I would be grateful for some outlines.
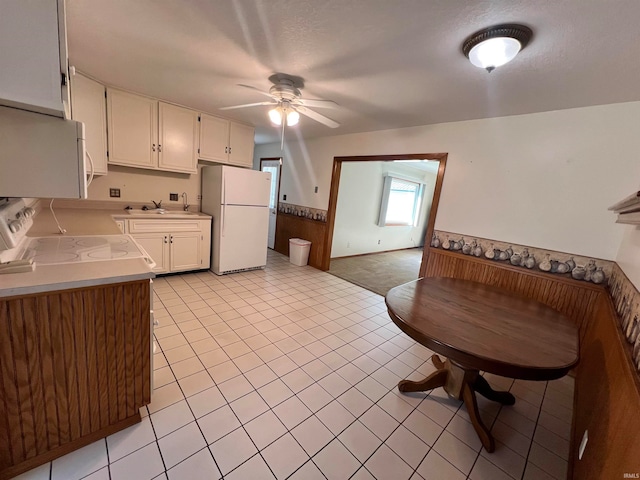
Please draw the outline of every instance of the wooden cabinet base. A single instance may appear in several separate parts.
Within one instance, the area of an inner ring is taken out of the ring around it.
[[[53,459],[134,423],[139,420],[139,409],[150,402],[151,345],[150,336],[150,286],[148,280],[130,282],[6,298],[0,300],[0,479],[7,478]]]
[[[49,462],[101,439],[142,421],[139,412],[138,413],[124,420],[71,442],[25,461],[22,463],[4,470],[0,471],[0,480],[7,480],[28,471],[45,463]]]

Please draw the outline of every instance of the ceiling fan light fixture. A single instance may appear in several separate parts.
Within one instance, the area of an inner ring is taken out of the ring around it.
[[[294,110],[290,110],[287,114],[287,126],[294,126],[298,124],[300,117],[299,113],[298,112]]]
[[[517,54],[527,45],[533,34],[532,30],[526,26],[515,24],[505,24],[488,28],[475,33],[466,39],[462,49],[464,54],[474,66],[486,69],[489,73],[496,68],[505,64],[514,59]]]
[[[271,109],[268,113],[270,120],[273,124],[278,126],[282,125],[282,113],[280,108],[278,105],[278,107]]]

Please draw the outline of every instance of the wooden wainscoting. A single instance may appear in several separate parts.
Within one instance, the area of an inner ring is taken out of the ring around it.
[[[604,286],[576,280],[566,276],[546,273],[475,257],[431,247],[426,268],[426,277],[434,277],[439,276],[466,279],[486,284],[498,286],[523,295],[552,307],[571,318],[580,329],[580,337],[582,341],[598,300],[602,296],[607,296]]]
[[[276,233],[274,250],[285,255],[289,256],[289,238],[300,238],[311,242],[311,247],[308,264],[313,267],[321,269],[324,252],[325,242],[326,223],[312,220],[306,218],[278,212],[276,222]]]
[[[0,479],[8,478],[83,446],[140,420],[139,409],[150,402],[150,286],[148,280],[0,299]]]
[[[623,337],[613,305],[608,296],[602,296],[597,303],[594,314],[582,343],[580,362],[578,366],[574,398],[574,426],[570,464],[572,468],[572,479],[579,480],[623,479],[625,474],[640,475],[640,383],[631,360],[631,347]],[[578,449],[585,430],[588,430],[588,442],[581,460],[578,459]]]

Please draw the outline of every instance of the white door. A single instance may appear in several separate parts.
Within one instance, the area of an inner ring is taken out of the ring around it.
[[[107,93],[107,113],[108,129],[109,163],[121,165],[155,169],[157,165],[157,142],[157,101],[149,98],[108,88]]]
[[[229,131],[229,120],[205,114],[201,114],[200,127],[199,150],[199,158],[201,159],[228,163]]]
[[[152,272],[159,273],[165,273],[169,271],[169,234],[165,233],[150,233],[148,234],[137,234],[132,236],[152,258],[156,265]]]
[[[264,207],[238,206],[231,206],[227,205],[222,207],[222,214],[220,220],[220,235],[217,240],[219,244],[219,264],[216,273],[265,266],[266,262],[268,225],[268,208]]]
[[[159,155],[158,168],[162,170],[189,173],[197,173],[198,125],[198,112],[169,104],[159,102],[159,138],[158,151]]]
[[[281,164],[281,159],[275,160],[261,160],[261,171],[271,173],[270,195],[269,206],[268,246],[270,249],[274,249],[275,243],[275,236],[279,188],[279,180]]]
[[[170,234],[170,267],[172,272],[198,269],[202,268],[200,247],[201,237],[201,233],[196,232],[192,233],[174,233]]]
[[[233,122],[230,122],[229,147],[229,163],[243,166],[251,168],[253,166],[254,138],[255,129],[253,127]]]
[[[222,168],[223,172],[223,178],[222,203],[229,205],[237,205],[268,206],[271,183],[271,175],[266,172],[260,172],[258,171],[226,166]]]

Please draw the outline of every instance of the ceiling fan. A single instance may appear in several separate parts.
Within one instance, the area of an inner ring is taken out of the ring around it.
[[[301,114],[331,128],[340,127],[339,123],[309,108],[337,108],[338,104],[332,100],[310,99],[303,99],[301,91],[304,85],[301,78],[280,74],[275,74],[268,79],[274,84],[267,92],[249,85],[239,84],[239,86],[253,90],[265,96],[270,97],[270,101],[251,103],[220,108],[220,110],[227,110],[260,106],[270,106],[274,107],[269,111],[269,117],[272,123],[278,126],[282,126],[282,146],[283,144],[285,123],[289,126],[297,125]]]

